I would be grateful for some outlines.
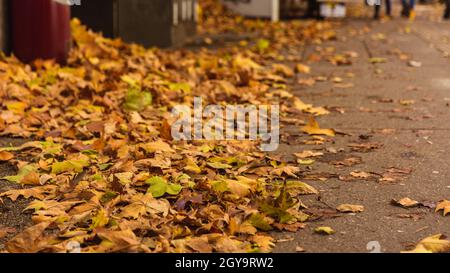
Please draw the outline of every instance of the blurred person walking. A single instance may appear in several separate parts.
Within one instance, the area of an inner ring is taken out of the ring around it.
[[[449,20],[450,18],[450,0],[444,0],[445,2],[445,9],[443,18],[446,20]]]
[[[402,9],[401,16],[409,18],[413,20],[415,17],[415,13],[414,9],[415,5],[415,0],[409,0],[409,4],[407,0],[402,0]]]
[[[375,10],[374,19],[376,19],[376,20],[380,18],[380,12],[382,0],[379,0],[379,3],[377,0],[376,2],[374,6],[375,6]],[[385,0],[386,10],[386,16],[390,17],[391,15],[391,0]]]

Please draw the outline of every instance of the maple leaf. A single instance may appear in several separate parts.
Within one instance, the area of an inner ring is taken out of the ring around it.
[[[414,207],[420,205],[420,203],[418,201],[410,199],[411,198],[406,197],[399,200],[397,200],[393,199],[392,202],[394,205],[400,206],[406,208]]]
[[[97,252],[106,252],[106,251],[110,252],[123,251],[127,250],[138,249],[145,250],[146,252],[150,252],[147,247],[143,246],[138,239],[132,230],[128,229],[124,230],[117,230],[97,229],[96,234],[99,238],[103,240],[99,246],[93,249]]]
[[[57,186],[53,185],[45,185],[47,186],[43,186],[26,189],[11,190],[4,192],[0,194],[0,197],[5,196],[9,198],[13,201],[16,201],[19,196],[22,196],[27,199],[32,197],[41,200],[48,198],[53,197],[55,193],[57,190]]]
[[[335,136],[335,134],[334,130],[330,129],[322,129],[320,128],[318,123],[317,122],[313,117],[310,117],[308,122],[306,126],[302,127],[301,130],[302,131],[308,134],[313,135],[320,135]]]
[[[437,212],[441,210],[443,211],[443,215],[445,216],[450,213],[450,201],[446,200],[442,200],[444,201],[439,202],[437,206],[436,207],[435,211]]]
[[[438,234],[431,236],[424,239],[419,242],[413,250],[409,251],[402,251],[402,253],[441,253],[450,251],[450,241],[441,239],[442,238],[442,234]]]
[[[6,244],[6,249],[11,253],[33,253],[37,252],[41,250],[47,246],[47,242],[45,240],[42,236],[44,231],[50,224],[50,222],[43,222],[28,228],[24,231],[13,238]]]

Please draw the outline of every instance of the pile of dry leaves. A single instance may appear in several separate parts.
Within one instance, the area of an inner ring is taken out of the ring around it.
[[[318,193],[314,188],[297,180],[301,165],[291,165],[258,150],[258,143],[247,141],[200,141],[180,142],[171,139],[169,113],[174,105],[182,104],[191,105],[195,96],[202,96],[204,104],[272,104],[279,101],[283,114],[293,110],[314,115],[327,114],[325,109],[305,104],[291,94],[286,83],[297,71],[279,63],[282,50],[310,41],[320,42],[334,37],[329,23],[276,23],[248,20],[234,16],[210,16],[222,8],[213,1],[204,1],[201,31],[255,31],[261,39],[254,43],[243,43],[217,50],[172,50],[148,49],[105,38],[88,30],[78,21],[71,22],[74,44],[67,66],[62,67],[50,61],[36,61],[32,66],[23,64],[12,57],[0,56],[0,136],[22,137],[30,141],[18,147],[4,147],[0,149],[0,160],[16,166],[18,174],[2,178],[23,186],[19,189],[2,192],[0,196],[14,201],[20,198],[31,199],[26,211],[32,211],[33,225],[6,243],[7,252],[65,252],[78,241],[82,252],[243,252],[270,251],[274,241],[266,232],[274,229],[296,231],[308,217],[303,211],[299,195]],[[302,130],[309,134],[335,135],[332,130],[322,131],[312,118]],[[298,70],[305,70],[306,66],[300,65]]]

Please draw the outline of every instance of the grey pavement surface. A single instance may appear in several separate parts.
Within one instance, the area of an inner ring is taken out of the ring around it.
[[[339,154],[345,157],[358,156],[362,158],[362,163],[351,167],[336,168],[326,163],[313,164],[309,173],[332,173],[335,177],[323,182],[307,181],[320,190],[320,197],[305,197],[302,201],[311,208],[332,211],[336,206],[344,203],[364,205],[365,211],[357,214],[337,215],[330,214],[307,224],[306,228],[294,234],[275,234],[279,240],[276,252],[294,252],[298,246],[309,252],[370,252],[371,244],[379,244],[381,252],[397,252],[408,249],[425,237],[440,233],[450,236],[450,218],[434,212],[432,205],[441,199],[450,199],[450,106],[450,60],[447,53],[450,43],[450,22],[430,21],[419,13],[416,21],[412,23],[399,18],[381,22],[366,20],[345,20],[339,31],[339,39],[319,46],[323,48],[332,47],[338,53],[353,51],[359,54],[351,66],[331,66],[325,61],[312,64],[312,76],[340,77],[347,83],[352,83],[355,87],[337,88],[330,82],[317,83],[311,87],[297,86],[296,94],[306,103],[344,109],[344,113],[333,113],[318,119],[321,128],[334,128],[349,135],[336,137],[334,142],[325,145],[336,150],[343,149]],[[352,170],[378,174],[391,167],[412,170],[403,180],[390,183],[381,183],[375,179],[364,179],[341,182],[336,176],[348,175]],[[353,142],[381,143],[383,147],[367,153],[351,152],[347,145]],[[391,200],[407,197],[423,203],[427,206],[407,209],[391,205]],[[313,229],[320,226],[330,226],[337,232],[329,236],[315,234]],[[288,153],[314,148],[307,145],[292,146],[287,144],[282,147]],[[409,66],[407,60],[401,60],[400,55],[407,55],[409,59],[421,63],[420,67]],[[387,59],[386,63],[372,64],[368,60],[375,57]],[[317,45],[307,47],[305,57],[317,50]],[[366,29],[371,30],[362,35],[352,35]],[[354,73],[354,78],[345,77],[349,73]],[[296,128],[285,128],[290,132]]]

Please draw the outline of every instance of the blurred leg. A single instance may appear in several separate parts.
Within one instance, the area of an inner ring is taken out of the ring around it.
[[[401,15],[405,17],[408,17],[409,15],[409,5],[406,0],[402,0],[401,2],[402,4],[402,8]]]
[[[444,15],[445,20],[446,19],[450,19],[450,0],[447,0],[445,1],[446,7]]]
[[[386,15],[391,16],[391,0],[387,0],[385,1],[386,3]]]
[[[410,0],[409,8],[410,6],[409,18],[411,21],[415,19],[416,15],[414,8],[415,8],[415,0]]]
[[[379,19],[380,7],[380,5],[375,5],[375,8],[374,19]]]
[[[314,17],[316,12],[316,7],[317,1],[315,0],[308,0],[307,11],[307,16],[310,17]]]

